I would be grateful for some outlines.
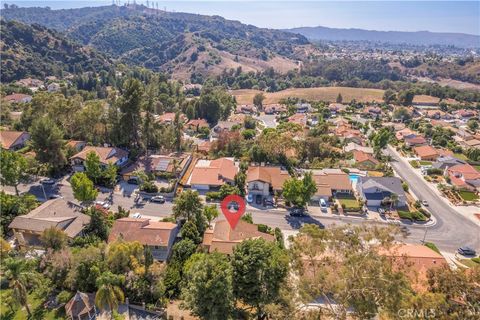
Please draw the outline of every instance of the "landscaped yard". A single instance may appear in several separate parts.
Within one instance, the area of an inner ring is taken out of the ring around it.
[[[463,154],[459,153],[454,153],[454,157],[455,157],[461,160],[465,160],[465,161],[469,159]]]
[[[397,212],[400,218],[405,219],[407,219],[411,221],[426,221],[427,219],[427,217],[419,211],[410,211],[398,210]]]
[[[411,160],[413,161],[409,161],[409,162],[413,168],[419,168],[420,166],[419,162],[415,160]]]
[[[19,306],[13,307],[14,312],[11,311],[6,301],[6,297],[10,294],[10,288],[5,290],[0,290],[0,298],[1,302],[0,313],[0,319],[22,320],[27,318],[31,320],[36,319],[40,320],[41,319],[51,320],[58,319],[65,319],[64,314],[58,313],[53,310],[48,310],[42,307],[42,303],[43,299],[40,299],[33,294],[30,294],[28,298],[29,306],[32,313],[32,317],[30,318],[27,317],[27,313],[25,309]]]
[[[340,203],[342,207],[344,210],[349,211],[357,211],[361,210],[361,206],[362,207],[358,200],[352,196],[353,197],[337,197],[337,199]]]
[[[432,164],[432,162],[430,161],[419,161],[420,165],[423,166],[431,166]]]
[[[458,191],[459,194],[462,199],[466,201],[475,201],[479,199],[479,196],[475,193],[471,191]]]

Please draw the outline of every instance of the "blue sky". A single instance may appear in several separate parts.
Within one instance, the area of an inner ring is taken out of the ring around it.
[[[415,31],[425,30],[440,32],[460,32],[480,35],[480,1],[320,1],[282,1],[274,0],[252,1],[225,0],[213,1],[196,0],[158,1],[160,8],[166,7],[168,11],[177,11],[213,15],[217,15],[262,27],[275,28],[288,28],[304,26],[322,26],[344,28],[358,28],[374,30]],[[49,6],[53,8],[81,7],[87,6],[111,4],[112,0],[48,1],[35,0],[25,1],[8,1],[1,0],[2,3],[15,3],[21,6]],[[146,3],[146,0],[137,0],[137,3]],[[122,4],[128,0],[121,0]]]

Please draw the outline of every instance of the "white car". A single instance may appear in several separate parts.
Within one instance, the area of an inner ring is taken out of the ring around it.
[[[132,217],[133,218],[138,219],[142,217],[140,213],[138,212],[137,212],[133,214]]]
[[[422,200],[422,205],[428,207],[429,205],[427,201],[426,200]]]

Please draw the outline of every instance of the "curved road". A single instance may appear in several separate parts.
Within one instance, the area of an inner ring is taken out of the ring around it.
[[[423,178],[416,174],[406,160],[401,158],[390,146],[384,152],[391,156],[393,160],[391,164],[396,173],[409,185],[410,191],[416,195],[418,199],[427,200],[429,204],[429,210],[435,218],[437,222],[434,226],[428,227],[410,227],[411,234],[411,238],[418,238],[423,239],[426,229],[426,241],[435,243],[441,250],[449,252],[455,252],[457,248],[467,245],[479,251],[480,247],[480,227],[472,221],[460,214],[449,204],[447,200],[440,196],[431,189]]]

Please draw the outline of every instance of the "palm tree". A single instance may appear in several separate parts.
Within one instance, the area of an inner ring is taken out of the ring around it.
[[[391,211],[393,207],[397,205],[399,198],[399,196],[397,194],[393,193],[390,196],[390,209]]]
[[[124,302],[124,294],[120,286],[124,279],[123,277],[114,274],[110,272],[104,272],[97,280],[97,284],[98,288],[95,299],[95,303],[99,309],[104,310],[108,310],[112,313],[117,309],[119,302]]]
[[[12,290],[12,298],[19,304],[25,308],[27,312],[29,317],[31,317],[31,313],[30,309],[28,305],[28,285],[34,283],[36,279],[35,272],[31,271],[25,260],[10,258],[4,261],[5,272],[5,276],[9,281],[9,286]]]

